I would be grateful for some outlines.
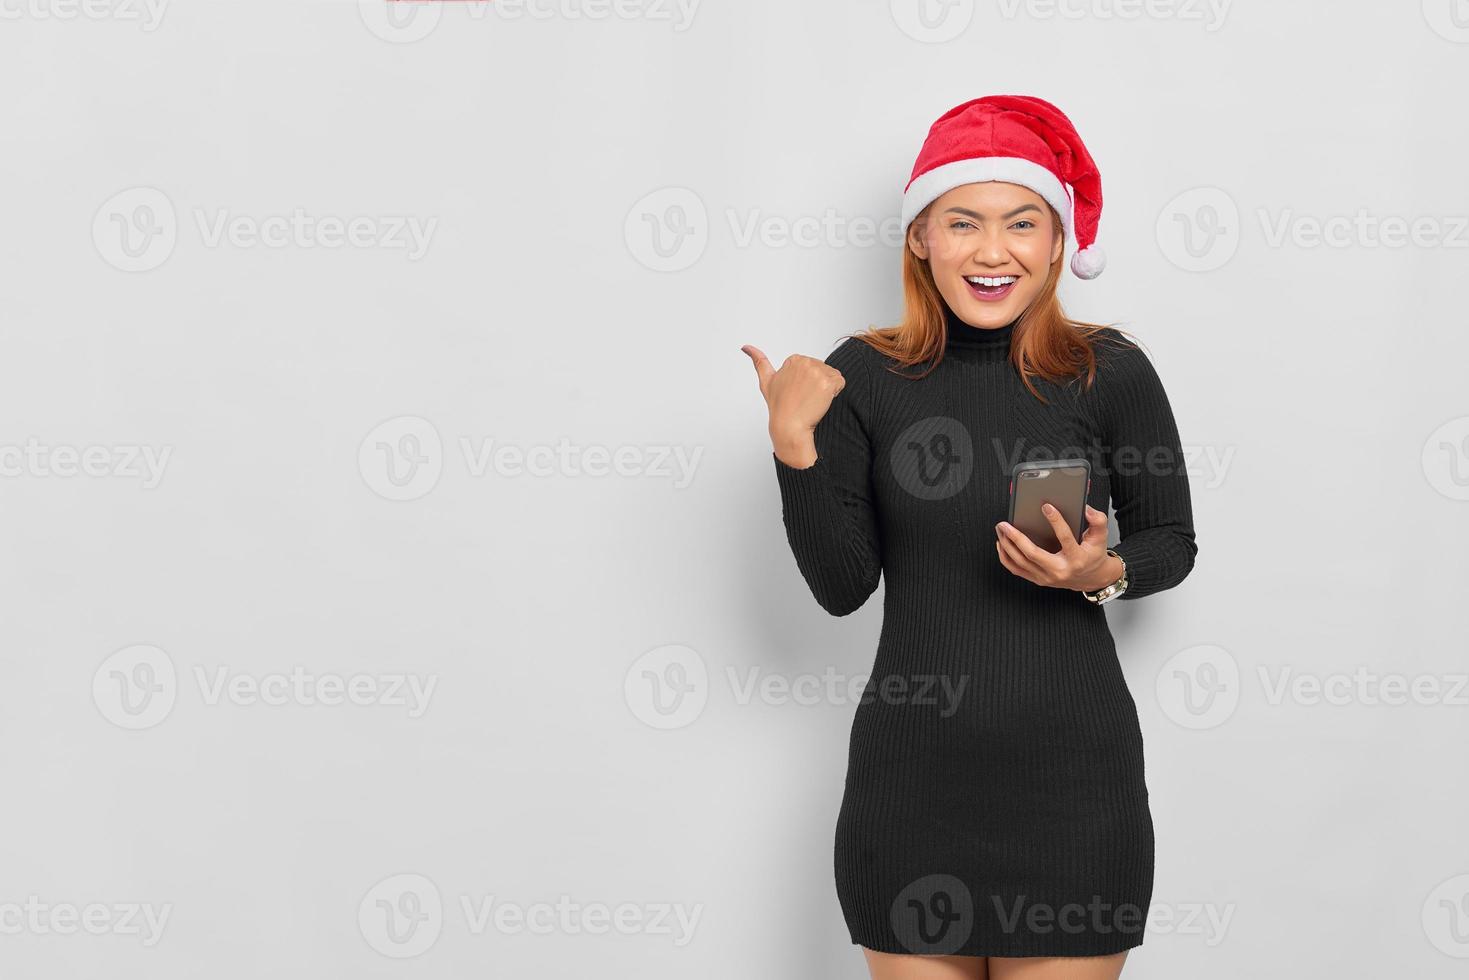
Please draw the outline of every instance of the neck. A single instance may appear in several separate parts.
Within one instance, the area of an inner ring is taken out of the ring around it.
[[[992,328],[984,328],[972,326],[961,319],[945,303],[946,348],[972,348],[1001,352],[1008,352],[1015,329],[1020,317],[1003,326]]]

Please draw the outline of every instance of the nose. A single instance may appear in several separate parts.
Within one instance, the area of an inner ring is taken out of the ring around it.
[[[1008,259],[1008,251],[1004,244],[1000,229],[990,228],[981,232],[972,257],[975,262],[981,265],[994,266],[1004,265]]]

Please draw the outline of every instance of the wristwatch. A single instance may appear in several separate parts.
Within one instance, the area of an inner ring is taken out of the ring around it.
[[[1088,601],[1099,605],[1116,598],[1124,592],[1128,585],[1127,573],[1125,560],[1112,549],[1108,549],[1107,554],[1117,558],[1122,564],[1123,570],[1121,576],[1114,582],[1096,591],[1081,590]]]

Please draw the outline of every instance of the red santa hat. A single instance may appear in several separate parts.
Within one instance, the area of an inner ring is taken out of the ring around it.
[[[997,95],[975,99],[950,109],[932,125],[903,194],[902,219],[903,233],[923,209],[952,188],[973,182],[1002,181],[1022,185],[1036,192],[1054,208],[1077,248],[1071,259],[1071,270],[1082,279],[1095,279],[1105,268],[1105,257],[1095,242],[1102,204],[1100,174],[1070,120],[1059,108],[1037,97]]]

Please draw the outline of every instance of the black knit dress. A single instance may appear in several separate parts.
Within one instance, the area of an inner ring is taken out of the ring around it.
[[[884,579],[883,620],[871,677],[854,715],[843,803],[836,828],[835,871],[838,895],[853,943],[891,953],[1095,957],[1140,945],[1153,887],[1154,841],[1137,708],[1124,679],[1104,610],[1073,590],[1038,586],[1007,571],[995,551],[995,524],[1007,518],[1010,467],[1025,460],[1085,455],[1093,462],[1089,504],[1106,513],[1110,497],[1130,584],[1120,601],[1135,600],[1176,585],[1190,572],[1196,554],[1189,487],[1175,422],[1160,379],[1145,354],[1110,328],[1096,345],[1099,360],[1096,384],[1033,382],[1050,404],[1032,396],[1007,358],[1015,323],[993,331],[971,327],[949,312],[945,355],[936,370],[920,381],[889,372],[896,364],[855,338],[847,338],[825,359],[847,382],[814,432],[819,460],[806,469],[775,461],[787,535],[801,573],[821,607],[837,617],[858,609]]]

